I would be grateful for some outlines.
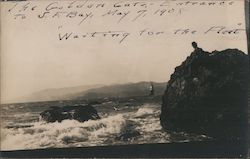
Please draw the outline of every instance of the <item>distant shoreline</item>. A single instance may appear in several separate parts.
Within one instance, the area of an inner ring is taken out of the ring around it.
[[[31,94],[16,100],[12,101],[1,101],[1,105],[16,104],[29,103],[50,102],[61,101],[84,100],[92,100],[96,99],[98,100],[102,98],[108,97],[109,98],[124,98],[128,97],[132,98],[138,96],[145,96],[149,94],[149,87],[151,82],[149,81],[142,81],[138,82],[131,82],[119,84],[114,84],[106,85],[102,84],[90,85],[85,85],[70,87],[57,88],[45,89]],[[165,82],[154,82],[152,83],[156,86],[155,90],[157,95],[163,95],[163,93],[165,89],[167,83]],[[120,94],[121,96],[118,95]]]

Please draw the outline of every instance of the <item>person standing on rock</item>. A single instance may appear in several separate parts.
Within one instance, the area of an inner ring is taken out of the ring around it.
[[[193,62],[194,60],[198,58],[202,53],[203,55],[203,50],[197,46],[199,45],[194,41],[191,43],[193,48],[194,48],[194,50],[190,57],[189,58],[188,64],[194,63]],[[188,68],[188,73],[189,71],[188,75],[191,76],[192,72],[192,65],[190,65],[186,68]]]
[[[196,42],[192,42],[192,45],[195,50],[199,47],[198,46]]]
[[[192,45],[194,49],[194,51],[204,51],[200,48],[199,48],[197,43],[196,42],[192,42]]]

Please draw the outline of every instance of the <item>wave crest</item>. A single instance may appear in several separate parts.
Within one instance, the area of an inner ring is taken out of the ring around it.
[[[1,150],[30,149],[40,148],[55,147],[53,146],[60,147],[65,147],[65,144],[72,146],[78,146],[101,145],[104,139],[111,136],[121,132],[122,128],[126,125],[126,121],[122,114],[117,115],[111,116],[98,120],[90,120],[82,123],[75,120],[64,120],[60,123],[57,122],[53,123],[36,122],[33,127],[26,128],[8,129],[3,129],[3,138]]]

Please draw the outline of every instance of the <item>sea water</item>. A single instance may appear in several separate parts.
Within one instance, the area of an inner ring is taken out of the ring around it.
[[[121,105],[117,104],[114,108],[114,102],[112,101],[95,105],[94,106],[102,119],[96,120],[90,120],[83,122],[79,122],[75,120],[64,120],[61,122],[47,123],[41,120],[39,114],[43,111],[54,105],[61,106],[68,105],[69,103],[61,101],[55,102],[44,102],[34,103],[12,104],[6,104],[1,106],[1,150],[12,150],[31,149],[50,148],[73,147],[82,147],[97,146],[114,145],[133,144],[156,143],[165,143],[172,142],[178,139],[173,139],[168,133],[163,130],[160,124],[160,104],[152,103],[147,103],[135,105]],[[71,101],[70,104],[75,105],[79,104],[79,101]],[[190,139],[190,137],[186,137],[180,141],[185,141]]]

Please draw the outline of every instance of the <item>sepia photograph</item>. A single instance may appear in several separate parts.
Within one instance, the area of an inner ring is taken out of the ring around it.
[[[47,0],[32,0],[28,1],[0,1],[1,18],[0,45],[0,95],[1,151],[0,156],[6,158],[138,158],[195,158],[199,157],[214,158],[247,158],[249,146],[248,132],[250,119],[249,112],[249,59],[248,55],[249,43],[249,1],[239,0],[99,0],[65,0],[61,1]]]

